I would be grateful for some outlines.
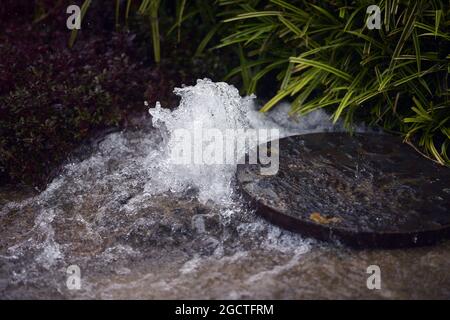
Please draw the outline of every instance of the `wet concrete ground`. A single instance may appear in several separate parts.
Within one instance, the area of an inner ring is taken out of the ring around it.
[[[188,196],[175,200],[170,196],[158,196],[145,207],[127,214],[120,210],[107,212],[100,217],[95,204],[85,202],[80,206],[66,202],[66,211],[44,215],[33,201],[15,210],[3,211],[0,217],[1,234],[0,247],[0,296],[4,299],[96,298],[179,299],[193,298],[234,299],[349,299],[425,299],[450,298],[450,241],[429,247],[389,250],[355,250],[334,244],[327,244],[305,239],[272,226],[252,213],[239,211],[226,216],[217,208],[202,205]],[[81,290],[69,290],[66,285],[67,277],[66,268],[74,263],[81,268]],[[378,265],[381,270],[381,290],[369,290],[366,285],[368,275],[366,271],[369,265]],[[8,199],[19,198],[18,193],[1,191],[2,204]]]

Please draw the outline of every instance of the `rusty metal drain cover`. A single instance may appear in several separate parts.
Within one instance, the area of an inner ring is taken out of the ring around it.
[[[273,223],[289,230],[322,240],[336,240],[353,247],[371,247],[390,248],[425,245],[434,243],[444,238],[450,237],[450,169],[436,164],[422,157],[396,137],[376,134],[356,134],[352,136],[345,133],[317,133],[284,138],[279,140],[279,172],[273,176],[261,175],[260,165],[238,165],[237,182],[240,190],[256,209],[257,213]]]

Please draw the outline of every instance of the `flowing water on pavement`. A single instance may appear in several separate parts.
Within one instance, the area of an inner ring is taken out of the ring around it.
[[[92,144],[82,157],[65,165],[61,173],[41,192],[2,188],[0,195],[0,298],[7,298],[224,298],[228,299],[253,298],[295,299],[304,298],[450,298],[450,242],[430,247],[396,250],[352,250],[336,244],[323,244],[283,230],[268,223],[254,214],[236,192],[233,179],[236,165],[199,165],[179,166],[169,162],[175,128],[192,129],[195,122],[201,121],[205,128],[231,129],[242,128],[278,128],[283,136],[299,133],[343,130],[340,124],[332,125],[326,112],[317,111],[299,119],[286,119],[287,104],[282,104],[267,116],[257,113],[252,97],[241,98],[235,88],[224,83],[214,83],[208,80],[199,80],[196,86],[176,90],[182,99],[179,108],[173,111],[157,107],[151,110],[154,125],[148,120],[133,130],[112,133]],[[368,265],[378,265],[381,269],[381,290],[369,290],[366,285]],[[71,265],[79,266],[81,273],[81,289],[71,291],[67,285],[67,268]]]

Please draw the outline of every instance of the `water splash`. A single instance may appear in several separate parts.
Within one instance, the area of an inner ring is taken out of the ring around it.
[[[196,81],[197,85],[175,89],[175,93],[181,97],[181,101],[178,107],[172,111],[162,108],[159,103],[148,111],[152,116],[153,126],[160,129],[164,140],[162,152],[164,155],[157,167],[154,166],[155,160],[151,154],[146,165],[153,171],[157,171],[156,180],[166,182],[156,188],[157,183],[151,180],[145,188],[149,193],[166,189],[175,192],[179,192],[191,187],[198,190],[198,199],[204,203],[210,200],[216,203],[229,203],[234,191],[232,183],[236,168],[236,161],[232,163],[210,164],[205,157],[204,150],[217,141],[208,141],[201,143],[197,149],[193,145],[204,137],[196,137],[196,132],[200,130],[211,129],[219,130],[225,138],[233,134],[238,136],[249,129],[277,129],[282,137],[302,133],[324,131],[339,131],[343,129],[341,124],[332,124],[327,114],[320,110],[298,119],[286,117],[289,104],[283,103],[267,116],[258,111],[254,96],[241,97],[236,88],[223,82],[216,83],[206,79]],[[264,143],[249,134],[247,144],[239,144],[233,142],[234,160],[240,159],[250,149],[255,147],[256,143]],[[180,149],[192,150],[194,161],[183,165],[175,164],[174,158]],[[182,129],[189,138],[182,141],[174,134]],[[200,153],[203,158],[201,163],[196,163],[195,158]]]
[[[160,129],[164,142],[162,151],[164,155],[158,166],[158,180],[167,182],[164,187],[174,192],[179,192],[190,187],[198,188],[198,197],[200,201],[205,202],[211,200],[217,203],[228,203],[233,192],[231,182],[236,169],[236,163],[224,163],[207,164],[213,162],[206,158],[205,150],[212,144],[224,141],[203,141],[204,136],[197,136],[197,132],[203,132],[207,129],[214,129],[223,134],[228,130],[249,129],[249,120],[247,116],[248,111],[253,103],[253,97],[242,98],[237,89],[225,83],[216,83],[206,79],[198,80],[195,86],[177,88],[174,92],[182,98],[178,108],[172,111],[161,108],[158,102],[155,108],[148,110],[152,116],[153,126]],[[181,165],[174,161],[180,143],[188,144],[180,147],[193,152],[192,163]],[[153,180],[145,188],[149,191],[155,191]],[[149,168],[156,169],[151,165],[155,161],[151,156],[147,161]],[[177,130],[182,132],[184,141],[179,141],[180,136],[174,136]],[[244,150],[235,150],[237,158],[243,155]]]
[[[78,296],[95,297],[107,287],[117,293],[118,278],[128,277],[128,286],[134,287],[133,283],[146,283],[145,291],[158,283],[165,283],[174,286],[180,283],[192,288],[203,285],[193,282],[191,272],[205,274],[203,266],[219,270],[224,267],[233,269],[232,264],[250,263],[257,251],[266,264],[257,267],[262,272],[273,269],[277,264],[286,264],[291,257],[296,259],[310,248],[310,242],[297,235],[270,225],[245,208],[245,203],[234,194],[233,181],[236,165],[194,165],[187,167],[173,165],[170,161],[170,151],[173,147],[172,134],[176,128],[192,129],[196,122],[201,122],[203,127],[225,129],[278,128],[282,135],[338,129],[324,112],[319,111],[299,119],[286,119],[286,103],[266,115],[259,113],[254,97],[240,97],[237,89],[225,83],[215,83],[209,80],[199,80],[195,86],[176,89],[181,98],[180,106],[172,111],[158,107],[151,110],[153,126],[143,123],[139,129],[112,133],[92,145],[91,152],[82,159],[66,165],[59,176],[41,193],[17,202],[6,203],[0,210],[0,219],[6,221],[0,245],[0,278],[9,279],[0,283],[0,295],[24,297],[34,297],[44,290],[57,297],[74,295],[65,288],[65,267],[74,264],[80,265],[84,284]],[[232,288],[233,296],[242,294],[246,289]],[[157,297],[163,297],[165,291],[159,291]]]

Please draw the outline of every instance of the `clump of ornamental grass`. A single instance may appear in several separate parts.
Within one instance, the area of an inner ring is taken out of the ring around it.
[[[228,76],[240,75],[245,89],[249,93],[258,92],[260,80],[274,74],[278,91],[263,107],[261,111],[266,112],[283,99],[292,99],[291,113],[304,114],[320,108],[326,108],[332,111],[333,122],[342,118],[349,129],[356,119],[366,121],[372,125],[379,125],[389,131],[403,135],[405,142],[409,143],[425,156],[442,164],[450,164],[448,149],[450,138],[449,74],[450,69],[449,40],[450,9],[448,1],[422,0],[347,1],[343,0],[325,1],[244,1],[234,0],[220,2],[230,10],[224,14],[224,22],[229,24],[228,33],[218,47],[233,46],[238,48],[241,63]],[[369,30],[366,23],[368,16],[366,12],[367,7],[376,3],[381,10],[381,29]]]

